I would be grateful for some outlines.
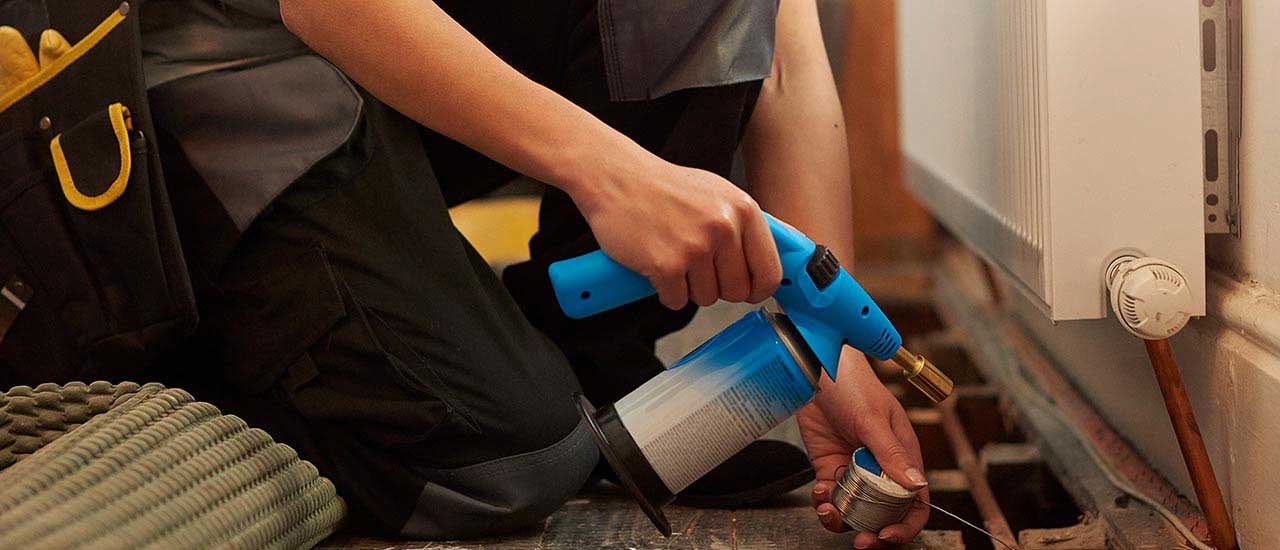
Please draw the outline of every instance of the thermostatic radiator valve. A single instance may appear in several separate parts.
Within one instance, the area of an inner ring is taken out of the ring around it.
[[[1183,328],[1191,317],[1194,302],[1191,289],[1186,277],[1175,264],[1153,257],[1139,257],[1132,255],[1123,255],[1112,261],[1106,271],[1106,280],[1112,307],[1121,325],[1130,333],[1145,340],[1168,338]]]

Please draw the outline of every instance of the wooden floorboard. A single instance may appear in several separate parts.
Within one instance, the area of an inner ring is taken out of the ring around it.
[[[665,539],[620,488],[604,482],[585,490],[545,521],[541,527],[501,537],[461,541],[416,541],[374,538],[340,533],[316,546],[323,550],[485,550],[499,548],[517,550],[571,550],[591,548],[626,550],[669,549],[675,550],[780,549],[852,549],[852,536],[848,534],[832,534],[821,528],[808,502],[809,487],[803,487],[762,506],[740,510],[702,509],[673,505],[663,509],[673,527],[673,536]]]
[[[327,539],[316,546],[314,550],[492,550],[496,549],[509,550],[543,550],[544,527],[540,527],[504,536],[462,541],[420,541],[370,537],[341,533]]]
[[[734,548],[744,549],[777,550],[784,549],[847,550],[852,548],[853,535],[849,533],[836,534],[826,531],[820,524],[810,504],[810,488],[806,486],[783,497],[778,501],[767,505],[735,510]]]
[[[677,506],[669,506],[663,510],[673,528],[673,537],[664,538],[630,498],[616,486],[602,483],[573,500],[552,516],[547,525],[543,548],[550,550],[577,548],[596,548],[614,550],[660,548],[685,549],[728,548],[731,511],[724,510],[703,510]]]

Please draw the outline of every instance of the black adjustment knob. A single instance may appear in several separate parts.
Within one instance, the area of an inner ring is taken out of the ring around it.
[[[834,254],[825,245],[817,245],[806,267],[806,271],[818,289],[823,290],[834,281],[840,270],[841,266]]]

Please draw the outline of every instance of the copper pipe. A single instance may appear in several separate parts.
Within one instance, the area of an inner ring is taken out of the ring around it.
[[[1238,548],[1235,529],[1232,523],[1220,489],[1182,379],[1174,353],[1168,339],[1143,340],[1162,393],[1167,411],[1175,433],[1198,500],[1205,514],[1208,523],[1211,542],[1220,550],[1234,550]]]
[[[956,399],[941,402],[938,406],[942,414],[941,425],[951,446],[959,468],[964,474],[970,486],[970,493],[984,521],[986,528],[993,535],[1017,548],[1018,544],[987,480],[985,470],[979,461],[971,443],[964,431],[955,408]]]
[[[998,327],[998,335],[1011,345],[1011,349],[1030,382],[1044,392],[1045,396],[1061,410],[1065,418],[1087,437],[1089,442],[1122,476],[1143,493],[1168,507],[1202,540],[1208,537],[1207,523],[1202,510],[1167,482],[1166,478],[1152,469],[1146,461],[1101,415],[1076,389],[1071,383],[1044,354],[1045,352],[1020,323],[1007,317],[992,317],[995,313],[987,310],[981,319]],[[973,341],[966,336],[966,341]]]

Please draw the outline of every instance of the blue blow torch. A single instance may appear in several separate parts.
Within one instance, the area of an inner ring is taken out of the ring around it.
[[[602,452],[649,517],[667,535],[671,530],[659,508],[671,501],[678,492],[812,400],[822,370],[835,381],[842,347],[847,344],[876,359],[894,362],[904,370],[906,380],[936,403],[948,397],[954,383],[929,361],[903,348],[900,334],[872,298],[841,265],[829,249],[765,213],[781,261],[782,279],[773,297],[785,312],[780,314],[762,309],[749,314],[707,341],[664,372],[610,406],[597,410],[580,397],[579,404]],[[651,282],[608,257],[601,250],[551,264],[549,273],[559,304],[568,316],[578,320],[656,294]]]

